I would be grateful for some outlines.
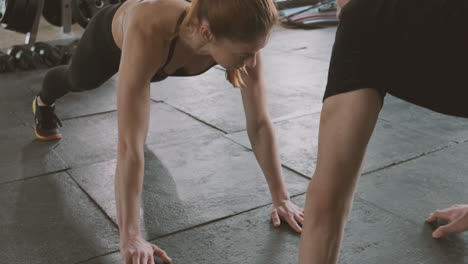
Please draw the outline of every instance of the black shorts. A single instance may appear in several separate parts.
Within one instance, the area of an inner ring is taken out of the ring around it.
[[[383,97],[388,93],[414,104],[445,114],[464,117],[468,117],[468,0],[351,0],[342,11],[331,58],[327,85],[323,100],[334,95],[364,88],[377,89]]]

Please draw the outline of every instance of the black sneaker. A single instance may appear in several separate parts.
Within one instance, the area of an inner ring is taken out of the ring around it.
[[[61,122],[54,112],[55,106],[39,106],[37,102],[37,95],[32,104],[32,108],[34,116],[35,122],[34,130],[36,137],[41,140],[52,140],[61,139],[61,134],[59,133],[58,126],[62,126]]]

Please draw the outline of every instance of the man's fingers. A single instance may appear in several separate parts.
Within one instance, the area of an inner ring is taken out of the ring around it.
[[[168,263],[172,262],[172,259],[170,258],[169,257],[165,251],[154,245],[153,244],[154,255],[160,258],[163,262]]]
[[[426,220],[428,222],[433,222],[440,218],[441,219],[446,220],[446,221],[450,220],[450,211],[447,209],[443,210],[437,210],[430,215]]]
[[[280,220],[277,210],[273,210],[272,214],[271,215],[274,228],[275,227],[281,226],[280,225]]]
[[[449,224],[446,225],[442,226],[441,226],[434,231],[432,235],[434,239],[435,238],[439,238],[444,236],[450,233],[456,232],[455,227],[453,223]]]
[[[433,222],[437,220],[437,216],[433,213],[429,215],[429,216],[425,221],[429,223]]]

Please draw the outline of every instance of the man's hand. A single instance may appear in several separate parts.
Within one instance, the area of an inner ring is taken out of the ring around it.
[[[161,249],[155,245],[150,243],[146,241],[140,237],[136,237],[132,238],[126,239],[121,239],[121,247],[120,245],[121,254],[124,260],[124,264],[154,264],[154,256],[158,257],[165,263],[171,263],[172,260],[169,258],[165,251]]]
[[[454,205],[447,209],[441,210],[437,210],[430,215],[425,221],[430,223],[435,221],[438,219],[442,219],[450,222],[446,225],[438,227],[433,233],[432,236],[434,238],[439,238],[444,236],[450,233],[458,233],[468,231],[468,205]]]
[[[284,220],[297,232],[303,232],[301,227],[303,223],[304,214],[304,210],[296,205],[290,200],[285,201],[278,204],[274,204],[274,207],[271,215],[272,219],[272,222],[275,227],[279,227],[281,222],[280,219]]]

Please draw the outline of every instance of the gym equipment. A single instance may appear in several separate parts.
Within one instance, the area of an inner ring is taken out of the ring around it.
[[[0,23],[4,28],[26,34],[25,44],[32,45],[35,41],[37,36],[41,14],[43,13],[45,2],[46,0],[0,0]],[[71,31],[72,18],[71,5],[71,0],[48,0],[48,4],[49,8],[52,8],[52,13],[47,13],[51,10],[44,12],[49,15],[46,19],[50,19],[52,23],[57,23],[60,21],[64,33],[70,33]],[[61,9],[57,16],[57,10],[54,11],[53,8],[57,8],[57,1],[58,1]]]
[[[337,5],[336,1],[332,1],[325,3],[321,3],[317,5],[298,7],[284,10],[280,11],[280,21],[282,25],[286,27],[297,28],[314,28],[326,26],[335,25],[339,23],[339,19],[337,17]]]
[[[44,7],[42,11],[42,14],[46,21],[55,26],[59,27],[63,25],[62,18],[62,1],[60,0],[45,0]],[[73,17],[72,16],[72,20],[71,24],[77,23],[75,22],[77,21],[73,19]]]
[[[8,55],[1,52],[0,53],[0,73],[9,72],[11,72],[15,70],[15,67],[10,60]]]
[[[0,13],[2,13],[0,23],[6,24],[6,29],[16,31],[22,33],[28,33],[31,29],[35,21],[36,13],[39,6],[39,1],[17,0],[1,0],[0,5]]]
[[[309,5],[315,5],[319,3],[321,1],[319,0],[274,0],[276,6],[278,10],[280,10],[298,7]]]
[[[85,29],[93,16],[104,7],[111,4],[121,2],[118,0],[72,0],[71,5],[72,3],[72,8],[73,18]]]
[[[31,51],[39,58],[40,58],[44,67],[52,67],[60,65],[63,61],[64,59],[64,55],[63,51],[59,48],[48,44],[43,42],[37,42],[31,47]]]
[[[8,58],[9,64],[14,66],[14,71],[26,70],[39,69],[42,65],[41,60],[34,56],[32,51],[28,46],[20,45],[16,45],[12,47],[7,51]]]

